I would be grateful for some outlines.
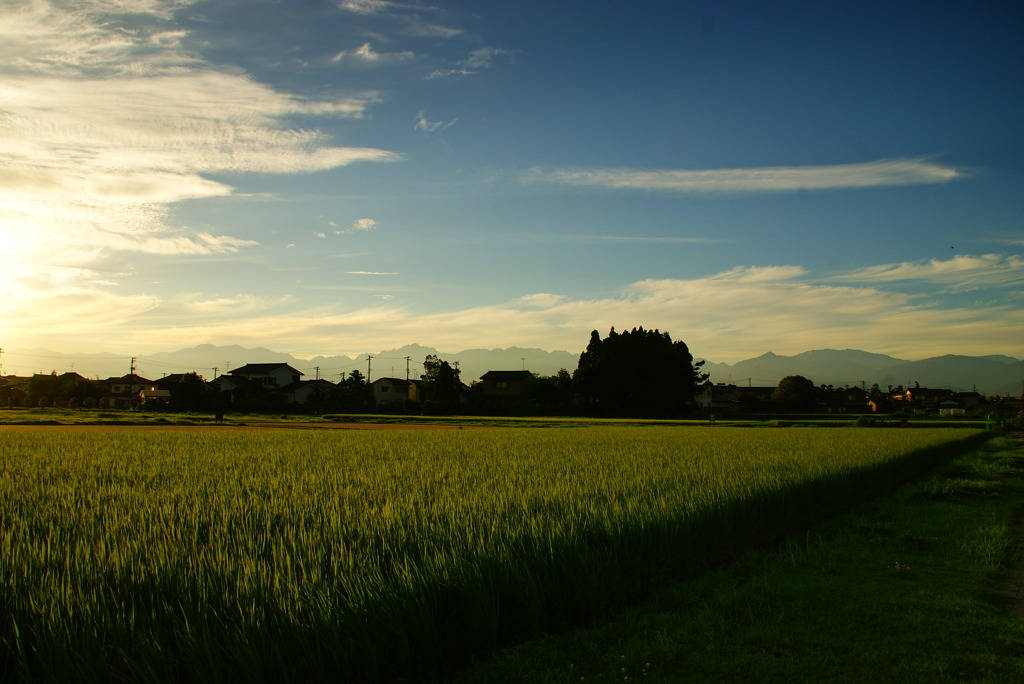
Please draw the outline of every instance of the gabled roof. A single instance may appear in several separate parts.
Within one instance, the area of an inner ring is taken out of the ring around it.
[[[292,367],[286,363],[259,363],[257,364],[247,364],[243,366],[229,371],[228,373],[232,375],[266,375],[276,370],[283,368],[288,370],[295,374],[304,375],[302,372]]]
[[[225,385],[231,388],[237,388],[249,386],[256,386],[260,384],[250,380],[246,377],[241,375],[237,376],[231,376],[222,374],[207,383],[216,388],[220,389]]]
[[[305,386],[311,386],[322,392],[327,392],[337,386],[335,384],[325,379],[315,379],[311,380],[301,380],[287,385],[276,390],[283,393],[293,392]]]
[[[136,374],[128,374],[120,377],[109,377],[103,382],[112,383],[145,384],[153,385],[154,381],[147,379]]]
[[[386,378],[379,378],[369,383],[372,385],[376,385],[379,383],[387,382],[396,386],[407,387],[419,383],[419,381],[412,379],[408,380],[396,378],[384,377]]]
[[[532,372],[524,370],[514,370],[510,371],[489,371],[481,376],[481,380],[507,381],[508,380],[524,380],[532,378]]]
[[[164,383],[168,384],[177,383],[183,382],[185,378],[192,374],[180,373],[173,373],[160,378],[154,382],[160,383]]]

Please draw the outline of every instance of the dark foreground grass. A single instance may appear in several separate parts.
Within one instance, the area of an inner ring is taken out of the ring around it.
[[[896,492],[858,506],[853,511],[771,549],[748,552],[735,563],[696,580],[671,586],[612,622],[571,631],[502,651],[470,667],[451,683],[688,682],[1024,682],[1024,618],[1019,617],[1021,550],[1013,529],[1024,513],[1024,449],[1019,436],[995,439]]]

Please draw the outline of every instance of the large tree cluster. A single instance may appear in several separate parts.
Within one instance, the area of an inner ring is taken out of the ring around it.
[[[589,407],[588,413],[606,416],[641,416],[674,417],[681,415],[692,404],[697,386],[708,377],[699,371],[703,361],[695,363],[687,345],[681,341],[673,341],[668,333],[638,327],[619,334],[612,328],[607,338],[602,339],[596,330],[592,332],[589,344],[581,356],[573,377],[575,388],[582,401]]]

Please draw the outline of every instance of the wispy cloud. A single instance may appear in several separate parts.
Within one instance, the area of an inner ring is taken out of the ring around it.
[[[728,242],[728,240],[718,238],[698,237],[676,236],[622,236],[600,235],[585,235],[578,238],[583,241],[633,243],[670,244],[713,244],[717,243]]]
[[[521,182],[532,184],[552,184],[689,193],[740,193],[882,187],[943,183],[968,176],[969,172],[938,164],[924,158],[885,160],[865,163],[824,166],[795,166],[696,170],[685,169],[653,170],[620,168],[590,169],[569,168],[552,170],[532,169],[521,175]]]
[[[439,121],[429,121],[426,117],[424,110],[421,110],[416,114],[414,130],[418,130],[430,133],[446,129],[450,127],[457,122],[457,118],[447,122]]]
[[[337,4],[340,9],[347,10],[357,14],[367,15],[372,14],[390,13],[395,11],[412,10],[422,11],[431,8],[407,3],[396,2],[392,0],[340,0]]]
[[[483,47],[473,51],[465,58],[456,62],[454,67],[436,70],[428,75],[428,79],[451,77],[462,77],[477,74],[492,67],[499,58],[509,59],[513,56],[514,51],[493,47]]]
[[[983,286],[1024,286],[1024,256],[988,254],[979,256],[959,255],[948,260],[933,259],[927,261],[877,265],[834,276],[830,280],[838,282],[881,283],[900,281],[920,281],[944,284],[957,289],[971,289]]]
[[[392,0],[339,0],[336,5],[342,10],[364,16],[381,15],[400,21],[403,27],[401,32],[413,36],[448,39],[456,37],[462,33],[461,29],[446,26],[422,20],[423,13],[436,13],[442,10],[437,7],[417,4],[397,2]]]

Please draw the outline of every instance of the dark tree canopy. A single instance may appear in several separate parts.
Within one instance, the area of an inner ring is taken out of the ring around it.
[[[773,403],[783,410],[796,411],[810,411],[814,410],[818,394],[818,390],[812,381],[800,375],[791,375],[781,379],[773,395]]]
[[[459,371],[451,366],[448,361],[441,360],[435,355],[429,355],[424,359],[421,381],[423,385],[423,394],[426,401],[433,402],[434,407],[451,408],[458,401],[462,387],[459,376]]]
[[[582,401],[593,409],[593,413],[609,416],[679,416],[693,402],[697,385],[707,377],[698,370],[703,362],[695,364],[687,345],[681,341],[672,341],[669,334],[640,327],[620,334],[612,328],[607,338],[602,339],[596,330],[592,332],[590,341],[573,376],[574,383]]]

